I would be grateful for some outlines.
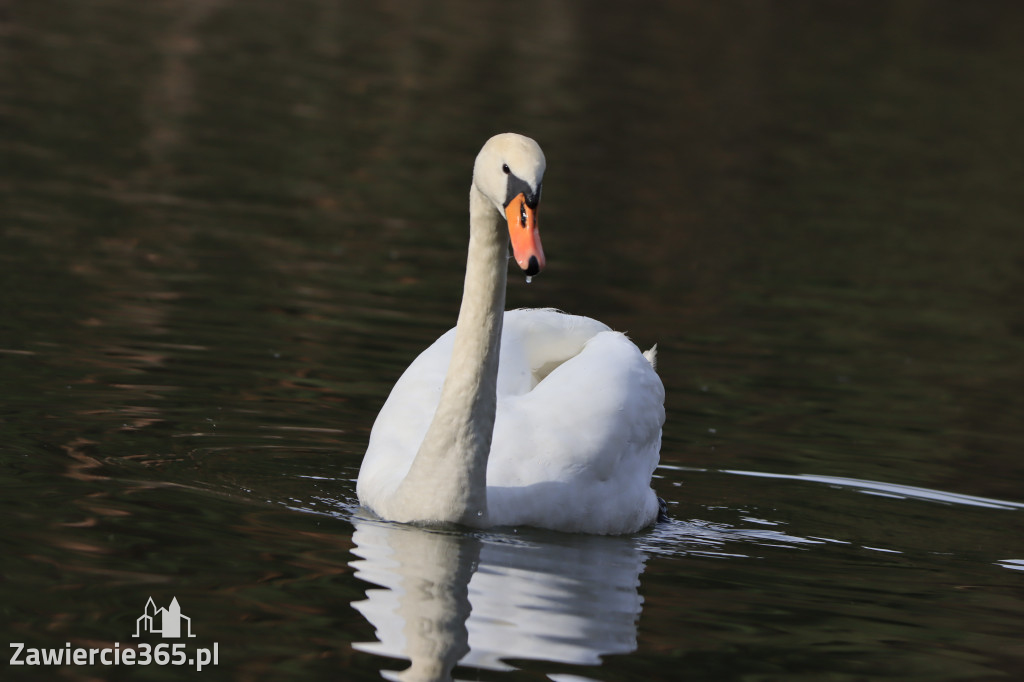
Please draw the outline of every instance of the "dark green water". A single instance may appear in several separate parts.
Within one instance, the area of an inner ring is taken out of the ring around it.
[[[415,3],[58,0],[0,5],[0,642],[38,648],[130,646],[148,597],[162,608],[176,597],[196,636],[187,647],[218,647],[219,661],[199,677],[230,680],[371,679],[406,666],[393,655],[462,659],[458,679],[739,680],[1007,680],[1024,678],[1024,9],[1014,3]],[[471,159],[489,134],[510,129],[536,137],[548,156],[542,222],[549,269],[531,285],[511,278],[508,306],[550,306],[599,318],[647,345],[657,342],[668,407],[658,487],[674,520],[633,538],[586,538],[547,533],[427,533],[360,520],[353,483],[375,414],[405,365],[454,322],[462,283]],[[179,679],[183,667],[14,667],[5,661],[4,679]],[[438,652],[437,632],[456,643]]]

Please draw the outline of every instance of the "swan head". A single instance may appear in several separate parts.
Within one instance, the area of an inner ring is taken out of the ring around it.
[[[484,145],[475,160],[473,184],[506,219],[513,250],[513,257],[528,277],[538,274],[546,264],[538,229],[537,212],[546,162],[543,152],[533,139],[513,133],[502,133],[490,138]]]

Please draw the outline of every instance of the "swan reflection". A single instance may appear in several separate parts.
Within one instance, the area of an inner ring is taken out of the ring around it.
[[[359,650],[412,662],[403,672],[381,671],[385,678],[403,680],[447,680],[456,664],[496,670],[513,670],[507,659],[530,659],[572,664],[597,665],[602,655],[631,652],[636,649],[636,628],[642,601],[637,589],[645,558],[629,538],[566,535],[531,531],[529,535],[455,533],[356,519],[353,552],[359,559],[350,562],[358,577],[377,586],[366,591],[366,599],[352,604],[375,628],[378,641],[352,645]]]

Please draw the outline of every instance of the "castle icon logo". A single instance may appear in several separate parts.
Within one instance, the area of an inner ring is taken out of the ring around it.
[[[195,637],[191,630],[191,619],[187,616],[182,615],[179,603],[175,597],[167,608],[157,608],[151,596],[146,603],[143,615],[137,619],[136,631],[133,637],[137,638],[146,633],[160,634],[165,638]]]

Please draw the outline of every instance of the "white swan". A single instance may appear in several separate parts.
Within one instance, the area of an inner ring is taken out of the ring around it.
[[[509,233],[516,262],[531,277],[546,264],[535,220],[546,159],[535,140],[507,132],[488,139],[476,158],[470,194],[470,235],[464,292],[457,325],[422,353],[399,379],[375,421],[356,485],[360,503],[385,520],[431,524],[455,523],[477,527],[526,525],[564,531],[609,534],[633,533],[655,522],[660,504],[649,483],[659,458],[664,409],[664,388],[654,369],[654,348],[644,354],[627,338],[595,320],[548,310],[504,311]]]

